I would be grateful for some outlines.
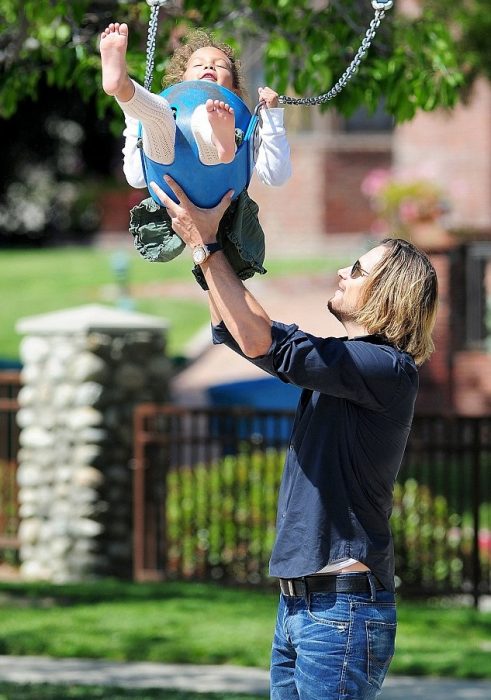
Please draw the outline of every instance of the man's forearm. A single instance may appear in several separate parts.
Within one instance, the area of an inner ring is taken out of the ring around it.
[[[217,307],[214,301],[211,291],[209,291],[208,296],[210,315],[212,325],[215,326],[219,324],[223,320]]]
[[[244,355],[251,358],[266,354],[272,343],[271,320],[262,307],[244,286],[231,267],[222,251],[216,251],[201,264],[212,299],[210,305],[212,321],[217,323],[223,320],[228,330],[239,346]],[[174,202],[155,182],[150,183],[152,188],[168,211],[171,218],[173,229],[190,248],[215,243],[219,222],[230,204],[233,191],[226,193],[218,205],[210,209],[200,209],[193,204],[179,185],[168,176],[164,178],[175,194],[179,202]]]
[[[216,252],[201,266],[209,289],[211,318],[214,325],[223,320],[228,330],[237,342],[244,354],[248,357],[257,357],[263,355],[269,350],[272,341],[271,332],[271,320],[263,308],[238,278],[228,262],[223,252]]]

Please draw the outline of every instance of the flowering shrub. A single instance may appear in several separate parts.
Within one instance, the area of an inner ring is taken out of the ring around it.
[[[361,191],[368,198],[373,210],[379,215],[378,228],[385,230],[389,230],[407,239],[413,225],[417,222],[430,222],[439,220],[441,216],[447,212],[449,208],[443,189],[438,185],[428,179],[420,178],[408,180],[396,178],[389,170],[376,169],[367,174],[361,185]]]

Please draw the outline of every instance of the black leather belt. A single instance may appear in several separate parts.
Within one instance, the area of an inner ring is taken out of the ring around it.
[[[366,573],[352,573],[348,574],[340,574],[318,575],[289,579],[279,579],[281,592],[288,597],[298,596],[304,597],[310,593],[322,592],[327,593],[370,593],[371,589],[369,577]],[[377,582],[375,590],[384,590]]]

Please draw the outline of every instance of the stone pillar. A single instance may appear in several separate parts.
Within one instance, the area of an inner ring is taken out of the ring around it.
[[[162,402],[167,400],[171,366],[165,355],[165,322],[155,317],[97,305],[91,305],[20,320],[17,326],[18,332],[25,336],[21,342],[22,386],[19,396],[18,422],[21,429],[18,474],[20,510],[21,572],[25,579],[41,579],[56,582],[78,581],[99,576],[130,577],[132,569],[132,499],[133,411],[135,404],[145,402]]]

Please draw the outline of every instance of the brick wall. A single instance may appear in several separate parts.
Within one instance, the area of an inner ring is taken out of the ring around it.
[[[491,410],[491,354],[478,350],[455,349],[462,345],[463,320],[455,302],[464,294],[462,271],[452,265],[451,251],[443,252],[429,255],[438,275],[439,285],[439,307],[434,331],[435,351],[428,362],[423,365],[420,371],[420,389],[416,406],[417,413],[440,413],[476,416],[489,414]]]
[[[491,83],[480,78],[475,86],[468,104],[460,104],[450,112],[440,110],[430,113],[419,112],[411,122],[400,125],[394,132],[393,149],[395,167],[403,173],[428,176],[445,187],[450,197],[452,209],[449,218],[449,226],[489,230],[491,226]]]
[[[451,366],[452,318],[450,308],[450,256],[445,252],[431,254],[430,258],[435,268],[437,274],[439,287],[439,304],[433,337],[435,345],[435,350],[430,359],[420,369],[420,387],[416,407],[416,411],[420,413],[451,413],[453,409],[452,404],[452,383]]]
[[[325,180],[329,183],[325,191],[324,204],[324,219],[326,233],[350,233],[370,230],[375,217],[373,212],[370,208],[367,199],[361,194],[361,184],[369,171],[376,168],[390,168],[391,158],[390,150],[384,147],[372,150],[369,145],[364,149],[357,148],[354,143],[351,149],[338,150],[334,147],[326,155],[324,161]]]
[[[289,134],[292,160],[292,178],[280,188],[268,187],[260,183],[254,175],[249,190],[250,195],[260,206],[260,219],[265,230],[270,253],[314,252],[336,244],[337,237],[351,247],[368,234],[375,217],[360,189],[362,180],[371,169],[390,166],[391,158],[390,137],[335,135],[319,132]],[[343,234],[354,234],[350,240]]]
[[[289,136],[292,164],[292,176],[286,184],[278,188],[263,185],[254,174],[248,193],[260,206],[260,219],[266,234],[269,251],[274,252],[296,252],[304,250],[306,254],[317,249],[325,243],[325,227],[323,217],[323,200],[328,184],[325,179],[324,164],[326,152],[326,141],[322,134],[302,134]]]
[[[453,375],[454,381],[454,402],[456,412],[462,415],[489,415],[491,411],[491,355],[476,351],[463,351],[455,354]]]

